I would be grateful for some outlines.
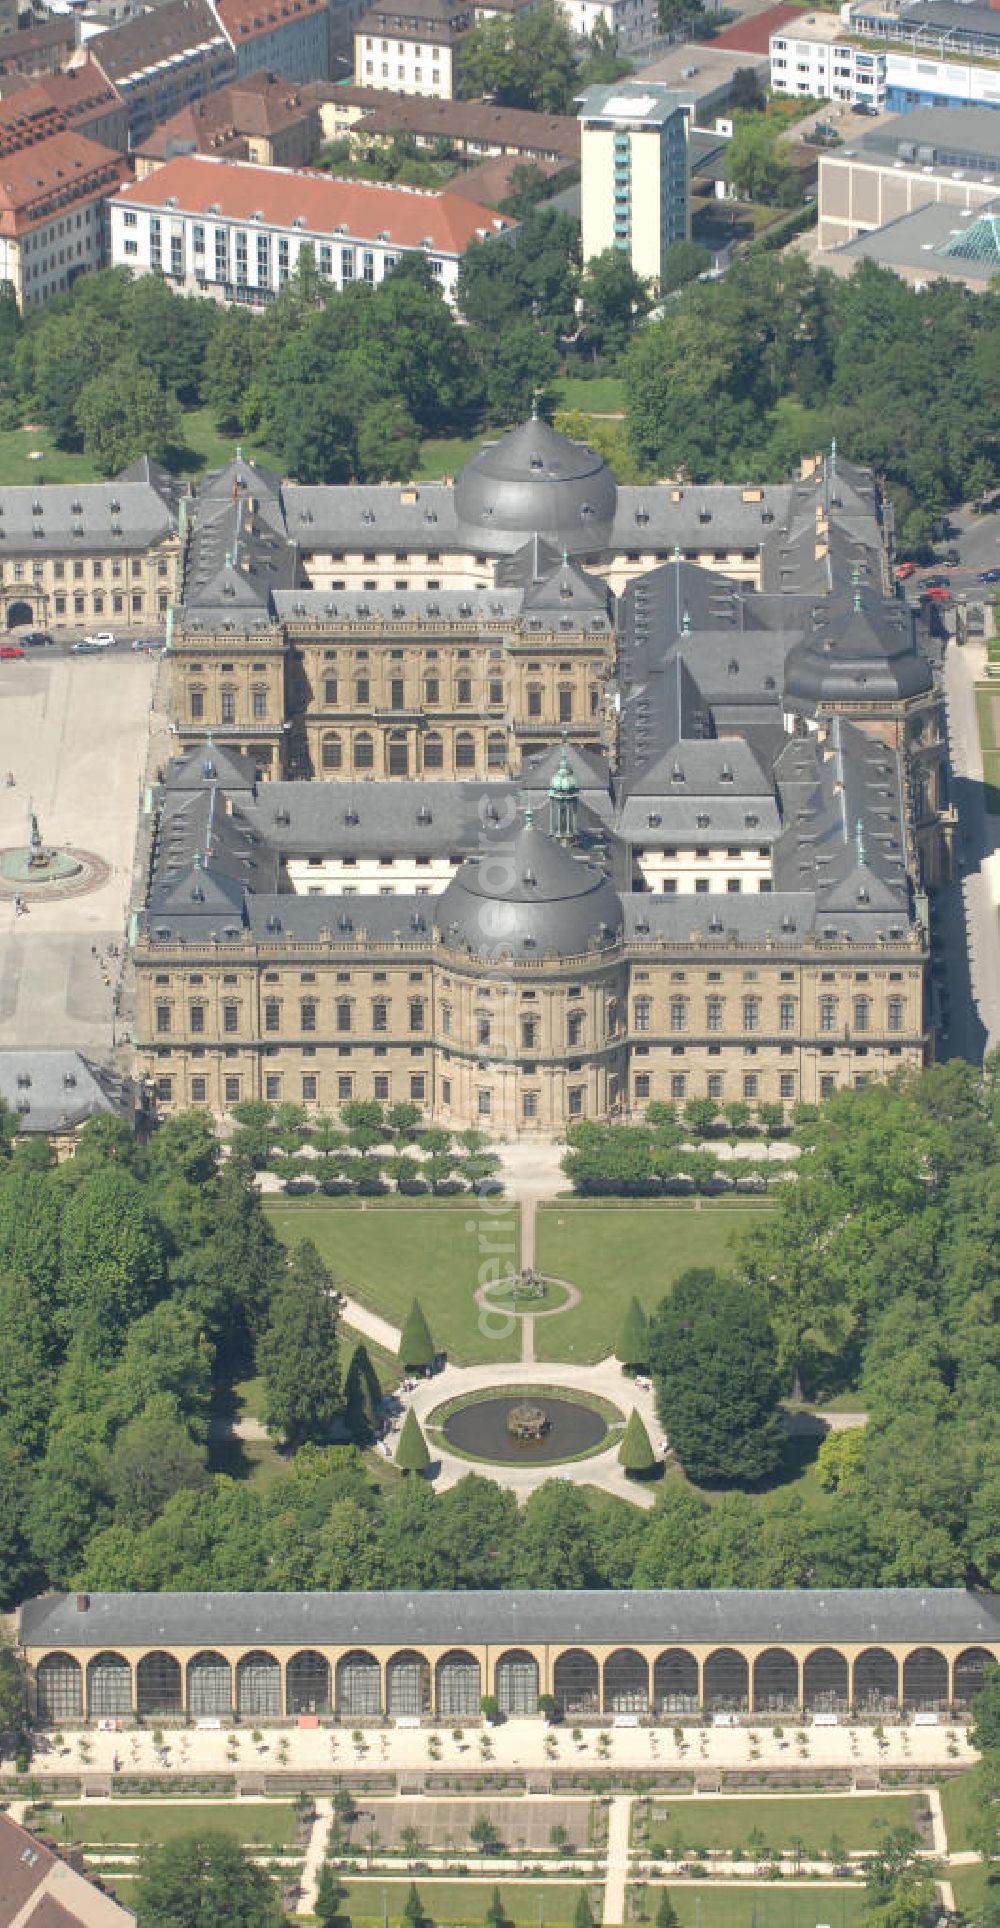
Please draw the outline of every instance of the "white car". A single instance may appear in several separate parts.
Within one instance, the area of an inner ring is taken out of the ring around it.
[[[113,632],[96,632],[83,640],[93,648],[103,650],[115,647],[116,643],[116,638]]]

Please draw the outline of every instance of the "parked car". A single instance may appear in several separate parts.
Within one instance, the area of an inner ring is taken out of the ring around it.
[[[951,600],[951,592],[949,588],[939,585],[933,585],[923,589],[923,599],[938,603],[946,602]]]
[[[116,646],[116,638],[113,632],[101,631],[83,639],[98,649],[105,650]]]
[[[961,555],[957,548],[951,547],[946,550],[944,561],[950,566],[958,566],[961,562]]]
[[[0,646],[0,660],[14,660],[23,659],[25,654],[23,647],[18,644],[13,645],[9,644]]]
[[[906,561],[897,566],[895,573],[897,581],[903,581],[907,580],[915,574],[917,569],[917,564],[911,561]]]
[[[37,647],[52,645],[52,637],[44,632],[32,630],[24,633],[18,640],[26,647],[32,646]]]
[[[993,567],[980,572],[977,577],[977,580],[982,583],[991,583],[1000,581],[1000,567]]]
[[[925,581],[924,587],[928,589],[933,588],[946,588],[950,586],[950,578],[942,574],[928,576]]]
[[[84,638],[74,642],[71,646],[70,653],[76,654],[89,653],[98,653],[101,647],[93,638]]]

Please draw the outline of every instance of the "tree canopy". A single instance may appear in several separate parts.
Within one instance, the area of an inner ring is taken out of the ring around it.
[[[282,1928],[285,1918],[278,1889],[269,1874],[256,1866],[241,1845],[223,1833],[193,1831],[145,1852],[130,1903],[135,1909],[139,1928]]]
[[[702,1484],[755,1484],[774,1471],[780,1454],[781,1430],[776,1408],[780,1389],[776,1344],[762,1293],[748,1283],[707,1268],[692,1268],[679,1276],[669,1297],[663,1300],[650,1324],[649,1351],[659,1418],[687,1475]]]

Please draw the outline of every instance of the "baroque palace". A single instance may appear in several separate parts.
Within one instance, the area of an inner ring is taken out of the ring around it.
[[[663,1719],[700,1711],[761,1714],[967,1711],[1000,1653],[997,1597],[959,1590],[824,1590],[428,1593],[51,1594],[25,1603],[18,1612],[17,1642],[29,1668],[33,1712],[40,1723],[58,1726],[83,1718],[281,1719],[311,1714],[344,1720],[478,1717],[481,1695],[493,1695],[506,1716],[534,1716],[541,1696],[551,1695],[561,1716],[626,1714]]]
[[[290,486],[238,456],[183,505],[184,585],[167,618],[167,660],[178,751],[151,801],[147,890],[134,926],[139,1064],[163,1110],[265,1097],[329,1109],[357,1097],[414,1101],[441,1123],[505,1131],[561,1131],[569,1121],[641,1114],[650,1100],[809,1101],[925,1060],[925,885],[948,873],[950,831],[940,694],[932,641],[892,588],[891,539],[869,474],[819,457],[783,488],[619,487],[599,457],[534,419],[480,451],[452,485]]]

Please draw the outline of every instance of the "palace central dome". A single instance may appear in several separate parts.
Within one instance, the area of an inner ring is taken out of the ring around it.
[[[469,948],[477,957],[521,959],[550,955],[577,956],[592,948],[605,949],[620,937],[623,918],[619,894],[603,872],[575,856],[533,824],[529,810],[525,822],[513,835],[506,831],[497,835],[492,847],[487,839],[481,856],[464,862],[435,903],[434,920],[446,945]]]
[[[572,556],[590,555],[610,548],[617,501],[616,480],[601,457],[585,445],[567,439],[542,420],[532,419],[480,450],[458,475],[455,485],[455,503],[459,534],[475,553],[509,554],[536,533]]]

